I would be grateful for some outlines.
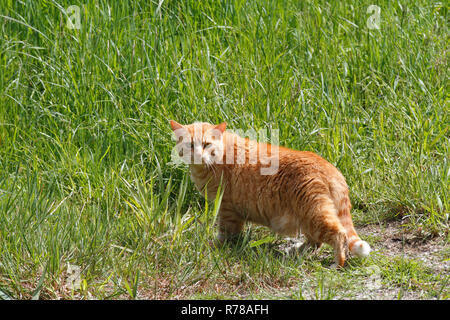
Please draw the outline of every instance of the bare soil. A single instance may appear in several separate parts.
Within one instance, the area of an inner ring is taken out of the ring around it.
[[[400,221],[391,221],[391,222],[369,225],[358,228],[358,233],[362,238],[371,237],[377,241],[373,242],[373,251],[389,256],[402,256],[408,259],[412,259],[420,261],[434,272],[449,275],[450,273],[450,245],[445,236],[435,236],[426,233],[421,230],[412,230],[405,224]]]

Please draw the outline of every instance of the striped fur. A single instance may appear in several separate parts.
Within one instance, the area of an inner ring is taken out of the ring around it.
[[[360,239],[354,228],[350,212],[351,208],[348,189],[345,179],[338,169],[315,153],[300,151],[279,147],[279,169],[274,175],[261,175],[260,170],[264,165],[259,158],[256,163],[250,163],[250,153],[262,147],[267,148],[270,155],[272,146],[247,139],[225,131],[226,123],[216,126],[206,123],[197,123],[183,126],[172,120],[171,124],[174,131],[180,128],[187,130],[197,141],[212,143],[225,149],[232,148],[235,156],[242,150],[246,160],[243,164],[209,163],[205,157],[205,163],[190,165],[191,177],[199,191],[203,193],[207,191],[208,198],[214,198],[222,178],[224,192],[217,220],[219,229],[218,240],[222,241],[239,233],[247,221],[267,226],[277,233],[289,236],[297,236],[301,233],[308,239],[302,247],[318,247],[325,242],[334,248],[336,266],[344,266],[348,251],[360,256],[366,256],[370,251],[369,245]],[[205,132],[213,128],[219,128],[222,133],[220,140],[210,141]],[[242,144],[232,143],[238,139]]]

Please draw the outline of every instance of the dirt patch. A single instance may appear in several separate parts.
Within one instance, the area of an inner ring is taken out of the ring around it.
[[[443,237],[427,235],[420,230],[411,230],[410,227],[401,221],[392,221],[378,224],[369,225],[357,228],[361,238],[367,238],[371,239],[373,250],[387,256],[398,256],[421,261],[427,267],[433,270],[433,272],[448,275],[450,274],[450,261],[449,257],[450,253],[448,241]]]
[[[354,278],[346,284],[348,290],[336,291],[334,299],[359,299],[382,300],[399,299],[416,300],[448,297],[448,293],[441,291],[446,282],[438,282],[431,277],[429,281],[422,277],[418,279],[408,276],[407,271],[393,271],[392,275],[385,275],[386,269],[385,263],[396,263],[398,258],[417,262],[423,267],[419,272],[425,272],[441,279],[450,278],[450,249],[448,237],[428,234],[421,230],[412,230],[411,225],[402,221],[385,221],[378,223],[356,228],[361,238],[369,242],[372,248],[372,253],[375,257],[374,264],[352,270]],[[298,248],[303,239],[288,239],[285,245],[280,248],[288,254],[291,248]],[[314,298],[314,293],[306,290],[302,293],[306,299]],[[322,251],[318,254],[317,259],[326,259],[329,254]],[[384,256],[391,259],[378,259],[376,255]],[[338,282],[343,280],[338,278]],[[438,294],[432,292],[442,292]]]

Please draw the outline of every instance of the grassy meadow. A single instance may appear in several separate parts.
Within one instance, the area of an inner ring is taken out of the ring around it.
[[[315,299],[398,298],[449,299],[449,268],[434,269],[417,258],[391,254],[378,248],[380,237],[361,234],[375,250],[367,259],[351,258],[343,271],[328,268],[332,262],[331,248],[325,245],[317,256],[286,257],[278,253],[286,240],[259,226],[248,226],[240,243],[213,250],[207,242],[215,237],[214,221],[220,198],[208,203],[195,191],[186,167],[171,164],[173,142],[168,119],[184,123],[196,121],[227,122],[230,129],[278,129],[281,144],[294,149],[314,151],[336,165],[346,178],[350,188],[356,229],[368,226],[382,227],[390,223],[401,223],[401,231],[424,241],[438,241],[437,264],[449,263],[449,215],[450,139],[448,9],[444,2],[432,1],[243,1],[162,1],[150,0],[122,1],[0,0],[0,299],[11,299]],[[379,29],[369,26],[375,11],[367,11],[371,4],[379,6]],[[75,10],[65,10],[75,4]]]

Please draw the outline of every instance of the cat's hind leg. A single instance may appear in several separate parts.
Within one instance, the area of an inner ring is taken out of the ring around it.
[[[348,255],[348,245],[347,236],[345,232],[339,231],[331,236],[331,240],[328,242],[333,246],[334,250],[334,264],[331,266],[336,268],[343,267],[345,263],[346,259]]]
[[[313,210],[309,216],[308,230],[307,234],[315,243],[326,243],[332,246],[334,250],[334,260],[336,266],[343,267],[348,253],[348,242],[345,228],[342,225],[336,213],[336,210],[331,201],[323,201],[320,205],[313,209]]]

